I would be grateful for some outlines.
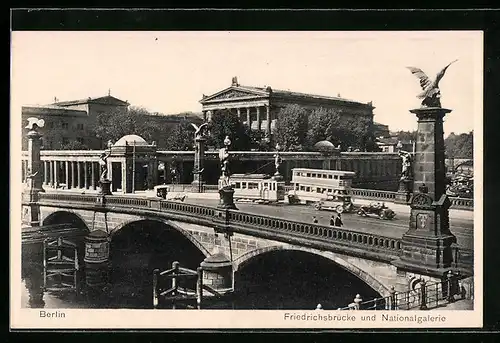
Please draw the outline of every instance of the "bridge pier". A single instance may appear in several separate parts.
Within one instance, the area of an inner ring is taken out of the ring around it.
[[[101,297],[105,295],[107,288],[108,290],[110,264],[109,257],[109,241],[108,234],[101,230],[94,230],[85,239],[85,255],[84,259],[85,265],[85,279],[89,297]]]

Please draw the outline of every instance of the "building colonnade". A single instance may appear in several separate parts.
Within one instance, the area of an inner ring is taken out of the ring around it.
[[[266,135],[270,135],[272,130],[272,121],[276,118],[272,118],[271,110],[269,105],[257,105],[253,106],[242,106],[225,108],[215,108],[212,110],[204,110],[203,115],[204,121],[210,120],[210,113],[219,110],[226,110],[236,114],[237,116],[243,124],[249,126],[253,130],[264,131]]]

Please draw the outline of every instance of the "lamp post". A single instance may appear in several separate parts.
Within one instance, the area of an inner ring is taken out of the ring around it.
[[[225,147],[219,150],[219,158],[221,162],[221,168],[220,187],[219,191],[220,199],[219,208],[230,209],[237,209],[234,203],[234,191],[233,187],[230,183],[229,156],[228,150],[231,143],[229,136],[226,136],[223,142]]]

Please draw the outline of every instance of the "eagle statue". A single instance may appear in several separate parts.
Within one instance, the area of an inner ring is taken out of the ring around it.
[[[31,117],[26,120],[28,120],[28,124],[26,127],[26,128],[31,130],[35,130],[39,127],[44,127],[45,122],[44,121],[43,119],[39,119],[34,117]]]
[[[204,123],[198,127],[196,124],[192,123],[190,123],[195,130],[195,138],[201,138],[202,136],[202,131],[208,124],[209,123]]]
[[[437,74],[435,79],[431,80],[421,69],[414,67],[407,67],[420,81],[420,85],[423,90],[424,91],[417,95],[417,98],[423,99],[421,103],[423,107],[436,107],[440,108],[441,104],[440,100],[441,96],[439,87],[439,83],[446,71],[449,66],[458,60],[454,60],[446,66]]]

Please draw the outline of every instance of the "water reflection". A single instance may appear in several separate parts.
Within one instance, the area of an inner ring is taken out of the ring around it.
[[[326,309],[334,309],[345,306],[352,301],[355,295],[359,292],[366,300],[380,295],[355,276],[329,260],[308,253],[295,251],[277,251],[258,256],[235,273],[235,283],[236,291],[231,298],[222,301],[205,298],[202,308],[211,309],[314,309],[319,302]],[[154,256],[132,255],[115,262],[111,275],[111,286],[107,295],[100,299],[91,298],[82,293],[50,294],[46,292],[43,298],[45,308],[119,308],[152,309],[152,271],[157,264],[151,262]],[[34,274],[30,274],[23,283],[22,307],[30,307],[28,285],[33,282]],[[176,309],[196,308],[195,300],[175,303]],[[165,308],[172,308],[172,303],[166,302]]]

